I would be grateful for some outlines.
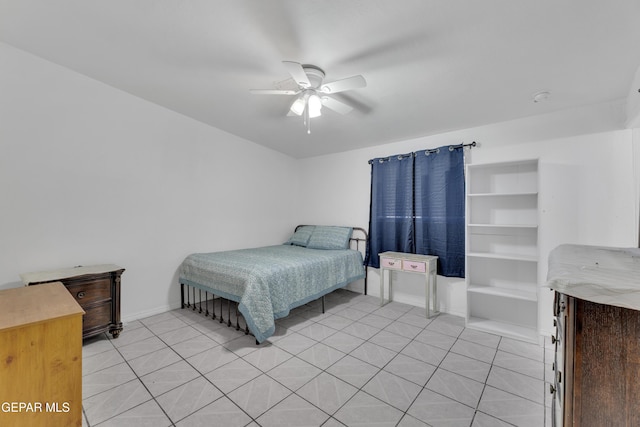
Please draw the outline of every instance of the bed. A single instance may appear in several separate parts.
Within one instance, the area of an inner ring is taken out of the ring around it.
[[[367,234],[364,229],[355,227],[343,227],[303,225],[297,227],[289,240],[283,244],[263,247],[211,253],[195,253],[186,257],[179,269],[179,278],[182,308],[190,308],[220,321],[232,326],[234,317],[236,329],[241,329],[240,318],[244,319],[244,332],[252,334],[260,344],[275,332],[275,320],[287,316],[292,309],[320,298],[324,309],[324,296],[357,280],[364,279],[364,291],[366,295],[366,271],[363,260],[367,247]]]

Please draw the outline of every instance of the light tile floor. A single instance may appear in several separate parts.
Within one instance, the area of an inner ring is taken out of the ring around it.
[[[190,309],[179,309],[127,324],[118,340],[104,334],[86,341],[83,348],[83,426],[95,426],[290,426],[513,426],[541,427],[550,424],[550,398],[548,394],[552,351],[550,343],[543,347],[465,328],[463,318],[443,314],[428,320],[421,309],[393,302],[380,308],[378,298],[340,290],[327,296],[325,314],[321,313],[319,301],[294,309],[289,317],[277,321],[276,334],[258,347],[254,339]]]

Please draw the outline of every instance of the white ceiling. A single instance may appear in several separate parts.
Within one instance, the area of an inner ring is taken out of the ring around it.
[[[127,92],[246,139],[299,158],[349,150],[564,109],[626,98],[640,60],[640,0],[482,0],[125,0],[93,1],[81,0],[0,0],[0,41],[36,55]],[[369,86],[335,96],[356,108],[345,116],[324,109],[322,117],[313,119],[309,136],[300,117],[286,117],[292,97],[250,95],[249,89],[268,89],[290,84],[283,60],[314,64],[324,69],[328,81],[362,74]],[[546,102],[532,103],[532,94],[544,90],[553,93]]]

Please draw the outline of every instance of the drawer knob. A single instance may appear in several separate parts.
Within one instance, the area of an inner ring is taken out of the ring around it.
[[[83,291],[81,291],[77,293],[77,298],[80,299],[84,298],[85,296],[85,292]]]

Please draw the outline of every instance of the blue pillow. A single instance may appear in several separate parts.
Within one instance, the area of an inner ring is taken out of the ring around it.
[[[294,233],[286,244],[299,246],[306,247],[308,244],[311,236],[316,226],[300,226]]]
[[[324,226],[315,226],[315,227],[307,245],[308,248],[315,249],[345,249],[349,248],[349,239],[352,232],[352,228],[348,227]]]

